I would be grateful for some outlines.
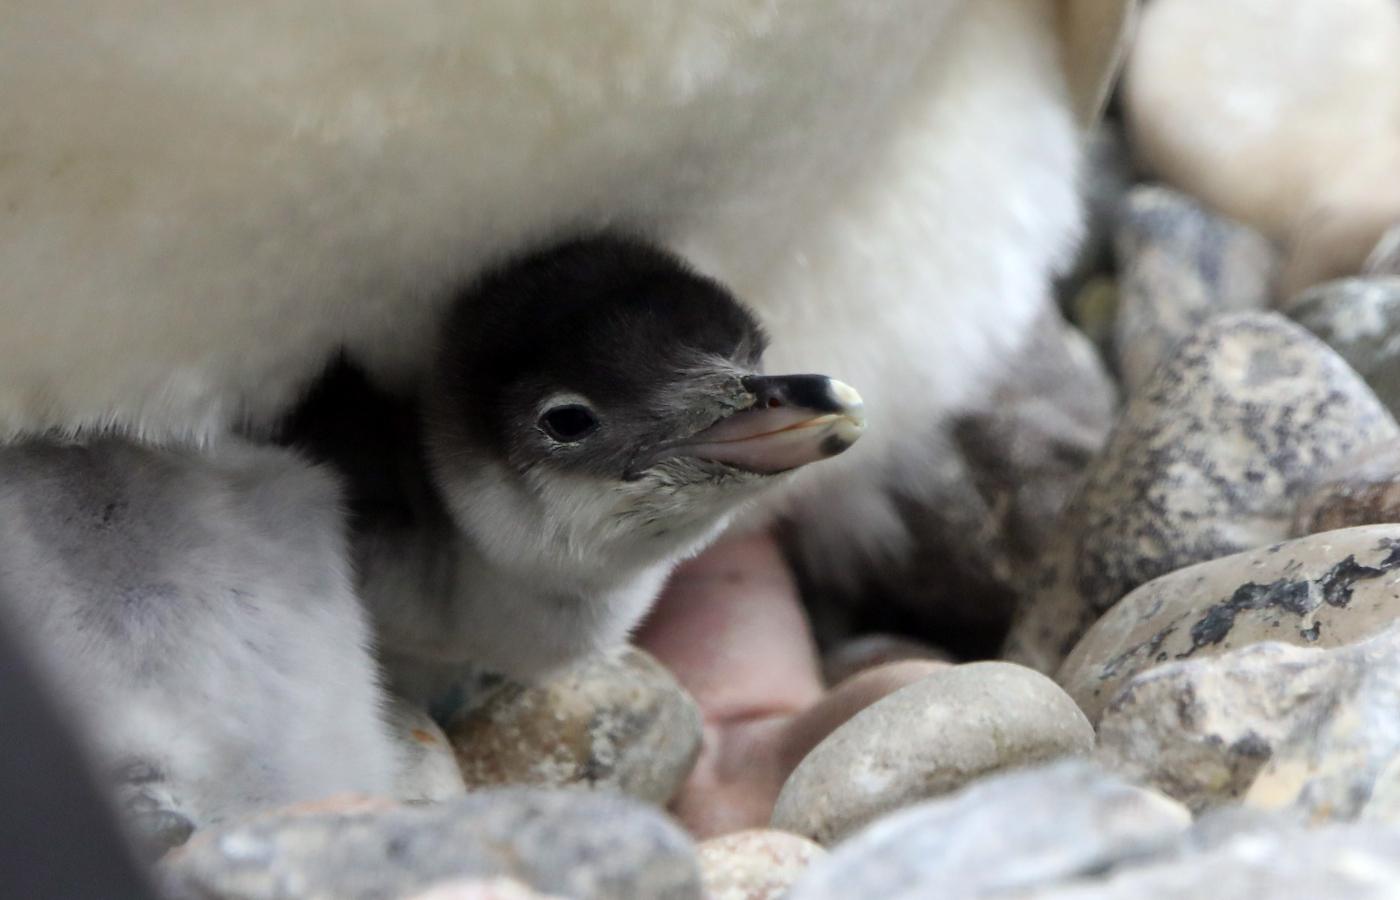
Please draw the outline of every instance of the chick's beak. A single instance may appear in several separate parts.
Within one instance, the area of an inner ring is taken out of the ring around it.
[[[714,461],[760,474],[776,474],[843,453],[857,440],[865,428],[864,407],[860,395],[850,386],[822,375],[752,376],[742,378],[743,389],[752,397],[752,403],[695,434],[668,447],[667,456],[687,456]]]

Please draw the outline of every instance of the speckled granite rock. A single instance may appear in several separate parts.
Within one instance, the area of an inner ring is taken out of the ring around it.
[[[582,786],[614,790],[663,806],[670,799],[691,769],[700,747],[701,721],[698,707],[666,670],[642,650],[628,649],[616,659],[593,659],[534,686],[502,684],[474,708],[449,722],[447,729],[466,783],[471,788],[495,785]]]
[[[1400,891],[1400,830],[1345,825],[1306,829],[1297,826],[1245,833],[1202,848],[1200,852],[1136,867],[1126,866],[1102,876],[1014,895],[1020,900],[1198,900],[1202,898],[1228,898],[1232,900],[1277,900],[1283,898],[1342,900],[1395,900]]]
[[[438,805],[343,813],[271,813],[241,823],[205,830],[164,861],[164,873],[171,897],[228,900],[366,900],[411,895],[452,879],[510,877],[536,890],[576,898],[673,898],[687,900],[701,897],[699,874],[690,840],[664,816],[626,798],[579,791],[504,789],[484,791]]]
[[[1049,679],[1025,668],[995,661],[954,666],[931,674],[865,708],[827,737],[799,764],[782,788],[773,812],[772,827],[807,836],[828,845],[887,812],[920,800],[947,793],[992,772],[1090,751],[1094,733],[1075,704]]]
[[[1400,276],[1400,221],[1384,234],[1365,262],[1362,274],[1370,276]]]
[[[1133,398],[1060,523],[1031,597],[1018,616],[1005,649],[1006,658],[1052,672],[1091,623],[1131,590],[1156,577],[1192,564],[1286,538],[1297,498],[1331,465],[1360,448],[1400,436],[1395,421],[1365,384],[1333,351],[1295,324],[1269,312],[1216,317],[1185,341]]]
[[[1278,267],[1277,254],[1270,242],[1250,228],[1214,215],[1188,196],[1164,187],[1138,186],[1126,196],[1116,234],[1119,297],[1114,344],[1119,373],[1130,396],[1149,378],[1159,363],[1170,356],[1177,343],[1209,319],[1225,313],[1269,309]]]
[[[1069,655],[1056,678],[1095,722],[1122,687],[1137,674],[1162,663],[1213,656],[1261,641],[1281,641],[1302,646],[1336,647],[1375,635],[1400,614],[1400,525],[1375,525],[1314,535],[1199,564],[1156,579],[1128,595],[1094,625]]]
[[[1107,708],[1099,724],[1098,761],[1127,778],[1157,788],[1197,811],[1239,801],[1264,809],[1295,807],[1311,821],[1357,818],[1378,785],[1386,784],[1400,755],[1400,632],[1390,629],[1372,640],[1329,650],[1306,649],[1273,642],[1252,645],[1217,658],[1193,660],[1161,666],[1135,677]]]
[[[796,886],[787,900],[850,900],[856,898],[907,900],[1021,896],[1020,891],[1102,871],[1119,862],[1138,858],[1171,847],[1190,824],[1190,815],[1178,804],[1152,792],[1130,786],[1082,762],[1067,762],[979,781],[949,798],[928,802],[881,819],[835,849],[827,859],[816,864]]]
[[[1343,460],[1318,479],[1306,496],[1301,500],[1295,513],[1291,534],[1299,536],[1370,524],[1400,523],[1400,442],[1392,441],[1376,445]]]
[[[445,800],[465,794],[466,788],[451,746],[442,730],[423,709],[399,697],[391,697],[386,712],[386,720],[399,756],[399,770],[394,787],[395,798],[405,802],[432,802]]]
[[[1291,302],[1287,310],[1289,315],[1332,347],[1362,376],[1391,411],[1400,410],[1400,276],[1365,278],[1350,278],[1324,283],[1302,293]]]
[[[812,863],[825,856],[825,851],[814,842],[790,833],[764,829],[756,829],[737,832],[707,840],[699,845],[698,854],[706,900],[779,900]]]

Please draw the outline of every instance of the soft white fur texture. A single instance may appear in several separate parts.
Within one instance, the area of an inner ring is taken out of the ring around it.
[[[239,422],[267,423],[342,344],[389,378],[410,378],[422,363],[444,292],[504,253],[585,227],[609,224],[644,230],[668,243],[751,302],[774,335],[769,370],[826,372],[858,387],[872,423],[864,440],[797,495],[808,536],[811,554],[844,572],[854,551],[897,554],[903,544],[886,486],[917,492],[933,421],[969,398],[1023,338],[1052,271],[1077,237],[1076,136],[1058,53],[1054,0],[586,0],[326,0],[175,3],[171,0],[0,0],[0,432],[115,426],[150,439],[213,438]]]

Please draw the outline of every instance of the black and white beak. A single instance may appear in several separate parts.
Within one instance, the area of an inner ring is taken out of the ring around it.
[[[842,453],[855,443],[865,429],[864,406],[860,395],[852,387],[824,375],[803,375],[777,376],[747,375],[740,380],[750,402],[699,432],[661,447],[648,460],[649,465],[669,457],[686,456],[720,463],[758,474],[778,474]]]

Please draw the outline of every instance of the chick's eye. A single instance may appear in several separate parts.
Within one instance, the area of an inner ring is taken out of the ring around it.
[[[542,416],[540,422],[541,426],[550,437],[559,442],[577,442],[596,430],[598,423],[594,413],[587,407],[580,404],[570,404],[552,408]]]

